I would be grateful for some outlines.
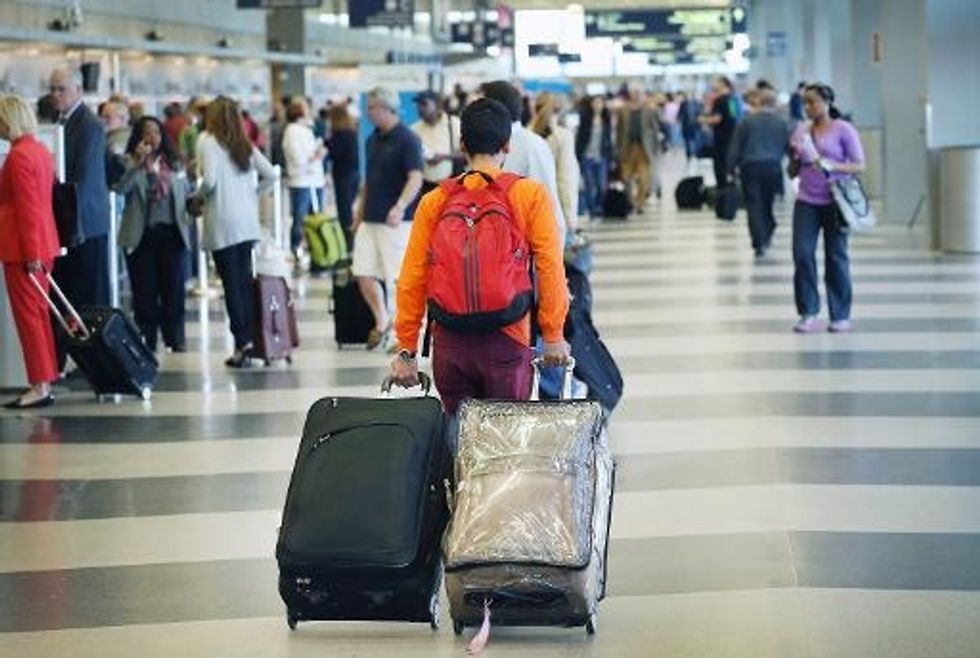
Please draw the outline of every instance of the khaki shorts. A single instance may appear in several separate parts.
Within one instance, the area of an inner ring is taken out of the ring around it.
[[[412,226],[411,222],[403,222],[393,227],[383,223],[374,223],[362,222],[356,232],[352,257],[352,274],[358,277],[373,277],[389,283],[397,279],[407,247]]]

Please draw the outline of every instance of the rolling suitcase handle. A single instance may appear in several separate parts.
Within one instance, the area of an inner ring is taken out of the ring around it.
[[[76,310],[71,304],[50,273],[44,270],[45,275],[51,287],[55,292],[56,296],[73,322],[80,331],[82,339],[87,339],[92,335]],[[61,326],[69,336],[76,337],[76,332],[72,328],[55,302],[48,294],[37,279],[35,272],[30,272],[29,277],[35,287],[45,300]]]
[[[564,364],[564,369],[561,394],[560,400],[569,400],[572,396],[572,375],[575,365],[575,361],[574,357],[569,356]],[[540,400],[540,371],[543,364],[543,358],[537,357],[532,360],[533,374],[531,397],[530,399],[535,401]]]
[[[422,389],[423,395],[427,396],[430,394],[432,383],[431,377],[427,374],[423,372],[419,372],[418,375],[420,388]],[[387,376],[382,380],[381,387],[381,392],[387,395],[391,393],[392,388],[395,383],[393,377]]]

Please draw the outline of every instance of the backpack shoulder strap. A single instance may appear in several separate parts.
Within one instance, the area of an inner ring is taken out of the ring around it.
[[[524,176],[511,172],[501,172],[494,180],[494,184],[506,194],[509,193],[511,187],[516,183],[524,178]]]

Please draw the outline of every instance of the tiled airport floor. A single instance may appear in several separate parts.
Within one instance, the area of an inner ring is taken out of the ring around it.
[[[625,373],[626,395],[611,424],[612,445],[620,466],[611,551],[609,597],[600,608],[598,634],[590,640],[581,629],[495,629],[486,656],[803,658],[858,657],[975,657],[980,655],[980,259],[941,257],[920,248],[921,236],[893,224],[854,240],[855,332],[795,336],[788,223],[784,216],[770,257],[756,263],[747,244],[744,215],[733,225],[718,222],[708,212],[678,213],[667,198],[630,221],[596,226],[595,320]],[[45,413],[0,414],[0,655],[28,657],[312,656],[465,656],[464,644],[447,626],[435,633],[420,625],[310,623],[288,632],[277,590],[273,550],[281,506],[305,410],[318,396],[373,393],[386,365],[382,355],[333,347],[325,279],[300,284],[302,347],[291,367],[228,373],[221,363],[229,348],[220,303],[191,314],[191,353],[165,356],[154,400],[98,404],[82,392],[65,395]]]

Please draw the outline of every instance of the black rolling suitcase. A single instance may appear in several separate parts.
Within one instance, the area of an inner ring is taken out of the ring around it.
[[[632,209],[632,205],[628,196],[625,183],[621,181],[614,181],[610,183],[603,197],[603,217],[606,219],[614,219],[623,220],[627,219]]]
[[[702,176],[693,176],[681,180],[675,189],[675,201],[678,209],[685,209],[690,210],[699,209],[704,205],[706,198],[704,180]]]
[[[733,221],[736,215],[740,204],[740,197],[738,189],[736,185],[730,184],[716,188],[714,195],[714,210],[717,218],[726,221]]]
[[[46,274],[51,287],[68,316],[63,313],[32,274],[31,278],[39,292],[45,297],[53,314],[66,333],[68,354],[77,365],[98,396],[117,394],[135,395],[150,400],[159,364],[152,352],[148,349],[134,324],[122,311],[109,307],[81,307],[76,312],[50,274]]]
[[[354,277],[349,269],[334,271],[332,278],[332,299],[329,312],[333,315],[334,322],[335,340],[339,348],[345,345],[366,343],[370,332],[375,326],[375,320],[370,308],[364,300]],[[384,292],[384,283],[381,288]]]
[[[308,414],[288,491],[276,551],[280,571],[279,592],[286,605],[288,625],[294,629],[298,621],[326,620],[401,621],[428,623],[436,629],[442,574],[439,546],[448,518],[445,483],[451,472],[451,459],[446,440],[442,407],[438,400],[428,396],[420,398],[384,399],[324,398],[314,404]]]

